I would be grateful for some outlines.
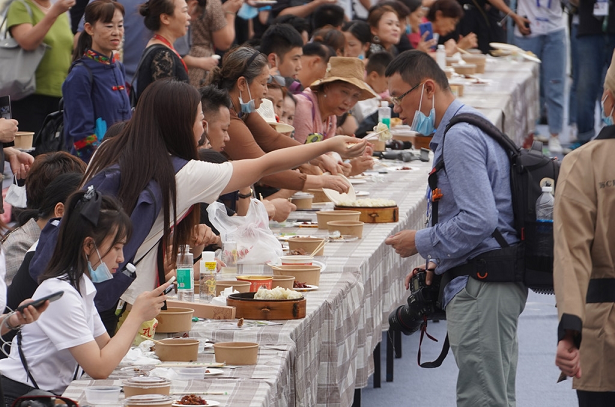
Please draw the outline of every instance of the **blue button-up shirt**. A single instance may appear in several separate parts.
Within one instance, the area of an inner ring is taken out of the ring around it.
[[[438,204],[438,223],[416,233],[416,246],[421,256],[438,264],[436,273],[441,274],[454,267],[462,264],[482,253],[501,248],[491,235],[497,227],[507,242],[512,244],[518,241],[514,227],[510,180],[510,161],[504,149],[492,138],[475,127],[465,123],[460,123],[453,126],[444,139],[444,131],[452,117],[460,113],[473,113],[483,116],[474,109],[455,99],[447,109],[435,133],[430,146],[434,154],[434,165],[443,155],[445,168],[438,173],[438,185],[443,195]],[[468,276],[455,278],[444,290],[444,306],[460,291],[466,286]]]

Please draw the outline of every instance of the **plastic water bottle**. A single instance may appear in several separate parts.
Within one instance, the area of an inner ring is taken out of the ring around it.
[[[215,258],[215,253],[210,251],[206,251],[202,253],[200,268],[200,299],[206,301],[211,301],[215,296],[216,277],[217,267],[217,262]]]
[[[444,45],[441,44],[437,46],[436,57],[436,62],[443,71],[446,67],[446,51]]]
[[[542,193],[536,201],[536,212],[537,228],[535,254],[540,257],[549,257],[553,255],[553,214],[554,198],[552,194],[552,187],[547,183],[546,185],[542,187]]]
[[[183,301],[194,302],[194,279],[193,256],[188,245],[184,245],[182,250],[179,251],[176,265],[178,289],[178,300]]]
[[[536,218],[538,222],[553,222],[553,211],[554,199],[552,193],[552,188],[549,184],[545,184],[542,188],[542,193],[536,202]]]
[[[390,130],[391,116],[391,108],[389,107],[389,103],[386,101],[381,101],[380,108],[379,106],[378,113],[378,121],[385,124]]]

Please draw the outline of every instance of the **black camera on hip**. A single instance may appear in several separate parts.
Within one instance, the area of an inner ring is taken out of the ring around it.
[[[411,278],[409,286],[411,293],[407,300],[408,304],[400,306],[389,315],[389,325],[391,329],[400,331],[406,335],[410,335],[418,330],[425,319],[434,320],[445,319],[445,314],[438,301],[440,289],[441,276],[435,275],[430,286],[426,284],[426,273],[423,268],[418,270],[420,271]]]

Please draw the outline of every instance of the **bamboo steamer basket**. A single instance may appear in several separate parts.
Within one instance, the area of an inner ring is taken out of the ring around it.
[[[231,294],[227,299],[227,305],[232,306],[236,308],[236,318],[241,318],[257,320],[281,320],[300,319],[306,317],[306,301],[304,297],[298,299],[284,300],[262,300],[254,299],[255,292],[245,293]]]

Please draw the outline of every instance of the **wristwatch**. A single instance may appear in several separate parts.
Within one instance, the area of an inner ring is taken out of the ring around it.
[[[246,194],[242,194],[238,192],[238,197],[241,199],[247,199],[252,197],[253,195],[253,190],[254,189],[250,188],[250,193]]]

